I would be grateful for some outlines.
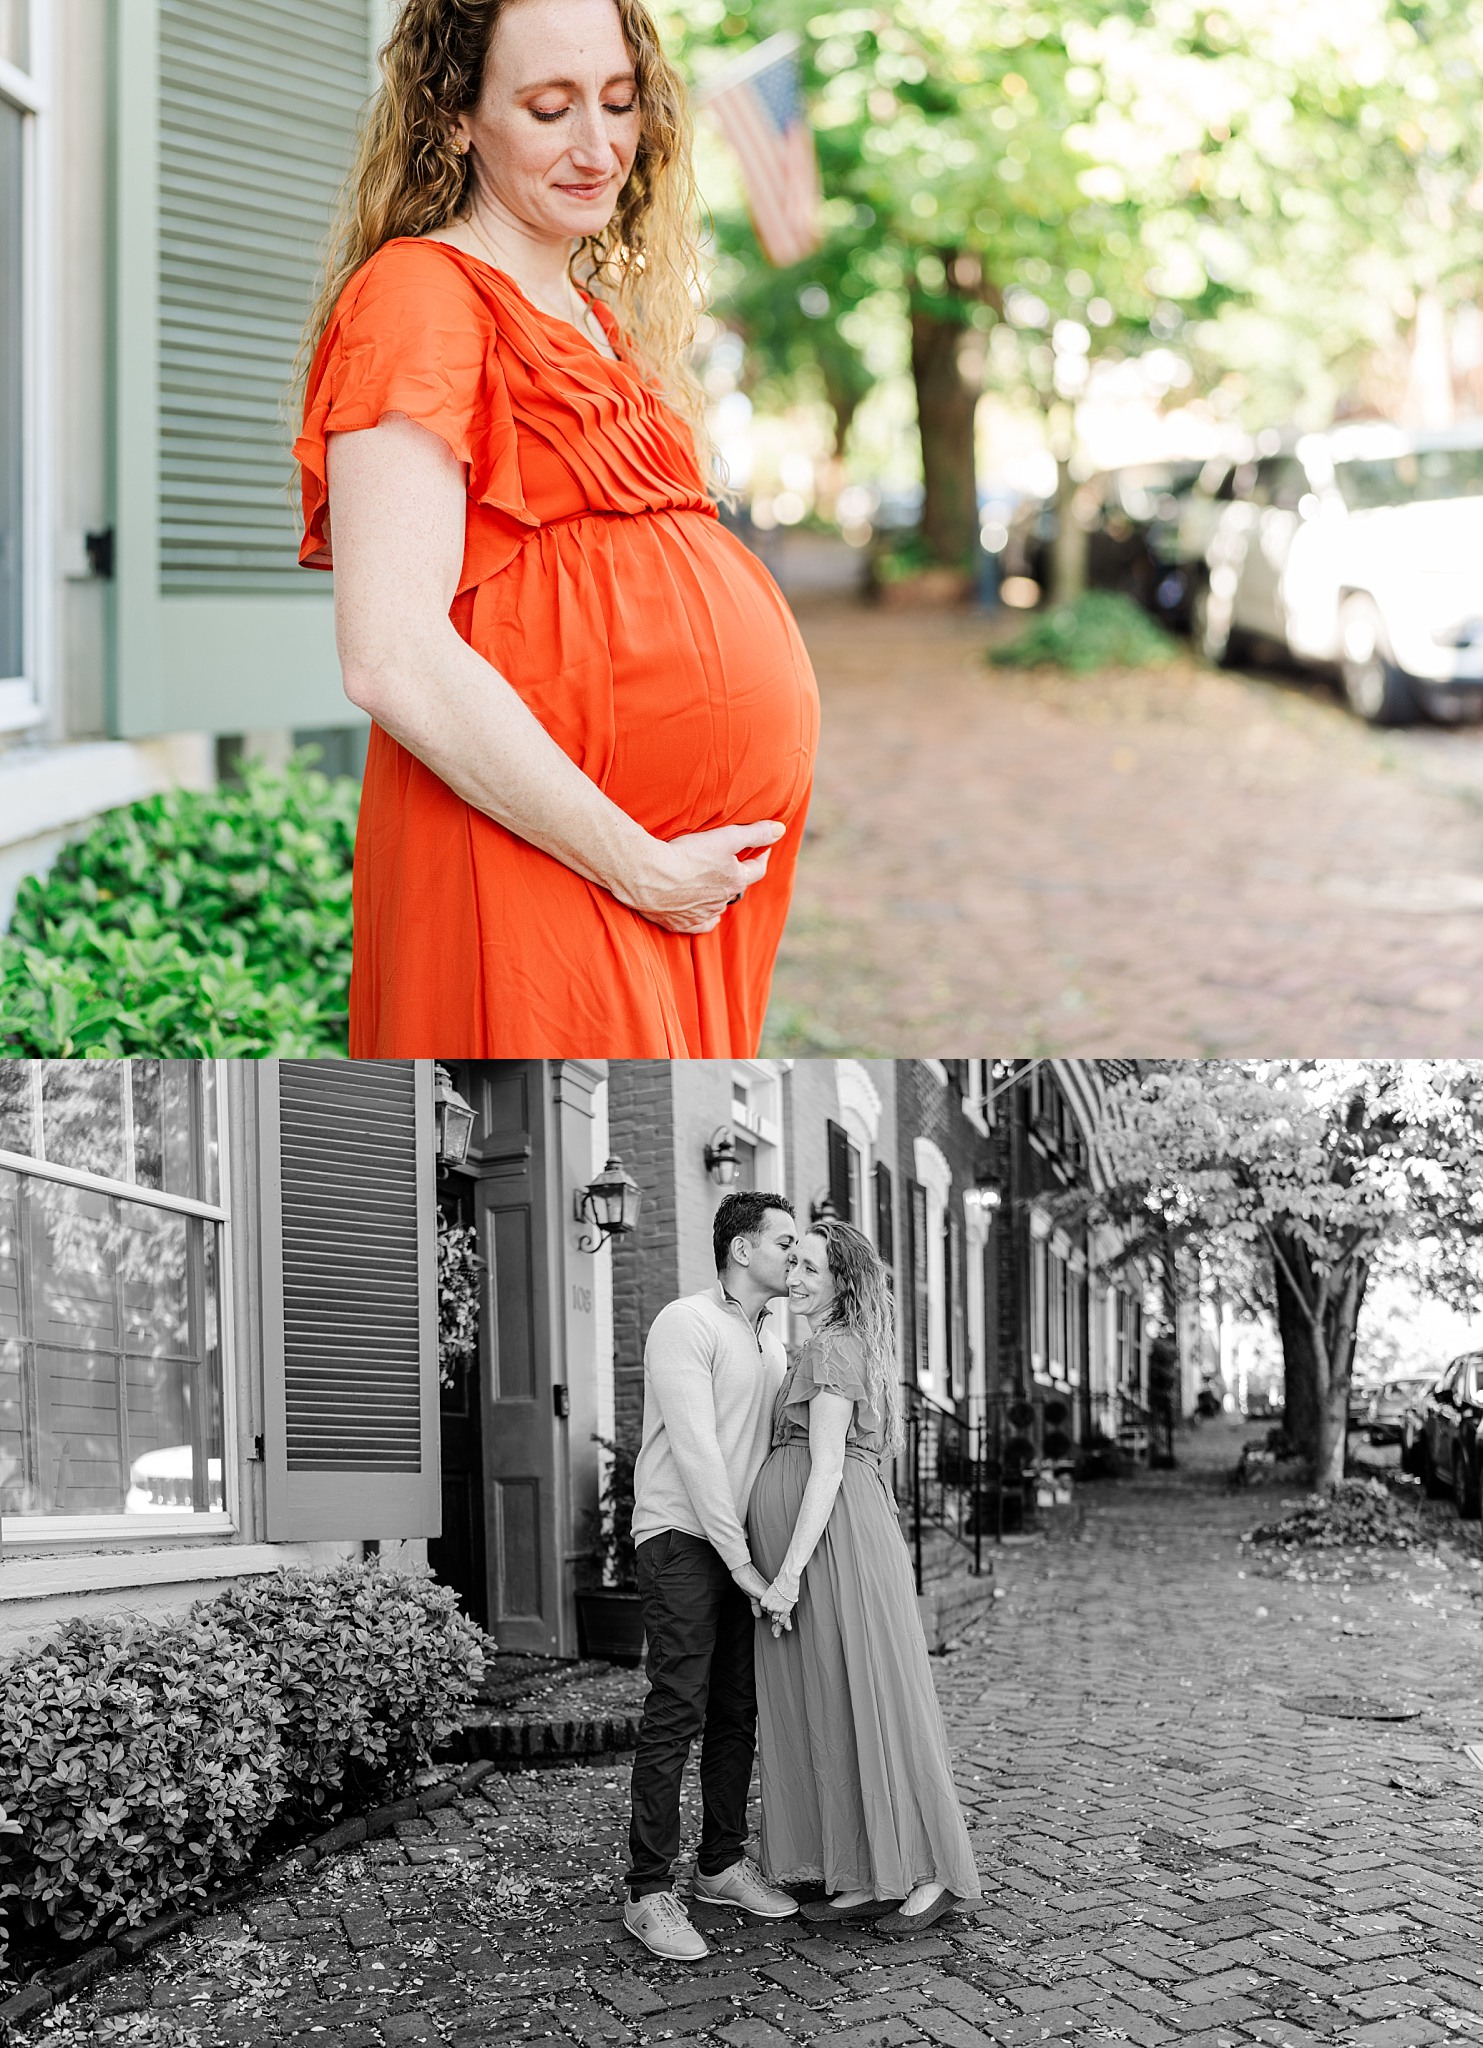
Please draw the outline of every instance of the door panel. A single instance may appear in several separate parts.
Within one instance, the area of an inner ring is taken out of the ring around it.
[[[549,1278],[551,1255],[545,1214],[549,1153],[540,1062],[470,1064],[459,1083],[480,1114],[474,1204],[480,1254],[485,1263],[480,1334],[480,1364],[489,1627],[502,1648],[555,1653],[558,1647],[561,1562],[558,1543],[556,1465],[558,1427],[553,1414],[552,1339]]]

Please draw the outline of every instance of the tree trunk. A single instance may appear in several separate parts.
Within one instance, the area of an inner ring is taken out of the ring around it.
[[[1277,1319],[1284,1369],[1284,1432],[1297,1453],[1312,1462],[1316,1462],[1319,1436],[1320,1382],[1312,1329],[1282,1260],[1274,1263]]]
[[[1088,535],[1075,516],[1075,498],[1078,487],[1072,475],[1069,457],[1062,456],[1057,460],[1057,525],[1053,556],[1053,602],[1058,605],[1071,603],[1085,591],[1087,585]]]
[[[1283,1348],[1285,1381],[1285,1428],[1296,1449],[1311,1460],[1315,1491],[1329,1494],[1343,1476],[1347,1431],[1347,1409],[1359,1315],[1368,1279],[1368,1261],[1356,1252],[1333,1271],[1315,1269],[1303,1244],[1279,1231],[1273,1237],[1279,1332]]]
[[[978,393],[963,374],[960,355],[967,330],[960,321],[946,320],[919,308],[911,313],[911,364],[916,393],[925,490],[921,524],[923,537],[935,561],[967,570],[976,558],[978,539],[974,429]]]

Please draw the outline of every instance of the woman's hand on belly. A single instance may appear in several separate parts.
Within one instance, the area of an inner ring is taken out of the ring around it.
[[[610,885],[616,898],[665,930],[690,936],[714,930],[728,907],[766,873],[772,845],[785,836],[786,827],[774,819],[754,824],[727,826],[681,836],[667,842],[652,838],[641,846],[628,874]],[[740,857],[756,848],[751,858]]]

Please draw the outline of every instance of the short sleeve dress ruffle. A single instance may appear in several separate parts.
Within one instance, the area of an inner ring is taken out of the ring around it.
[[[372,728],[356,848],[350,1049],[353,1056],[733,1056],[755,1052],[791,890],[817,743],[818,699],[807,655],[786,604],[762,565],[722,526],[702,483],[687,427],[634,369],[611,313],[595,307],[619,358],[613,362],[568,323],[541,312],[503,272],[445,243],[405,238],[386,243],[347,283],[311,365],[300,439],[306,567],[333,567],[327,455],[330,438],[402,413],[439,436],[466,471],[464,555],[450,618],[461,636],[505,677],[564,751],[626,812],[660,838],[751,819],[777,818],[787,826],[766,873],[709,935],[668,934],[471,807],[379,727]]]
[[[807,1406],[819,1392],[829,1392],[850,1400],[854,1406],[846,1437],[847,1450],[878,1456],[884,1447],[884,1424],[878,1403],[869,1390],[864,1346],[851,1331],[826,1329],[815,1334],[790,1354],[789,1368],[775,1405],[773,1439],[774,1445],[809,1436]]]

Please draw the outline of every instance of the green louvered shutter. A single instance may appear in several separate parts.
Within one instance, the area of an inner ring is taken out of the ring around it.
[[[430,1063],[266,1061],[259,1074],[263,1242],[264,1455],[269,1539],[436,1536],[441,1528],[435,1191]]]
[[[357,125],[371,85],[381,0],[115,0],[119,153],[116,327],[116,564],[114,726],[123,734],[353,723],[335,663],[329,578],[296,567],[298,531],[291,462],[294,363],[338,193],[353,156]]]

